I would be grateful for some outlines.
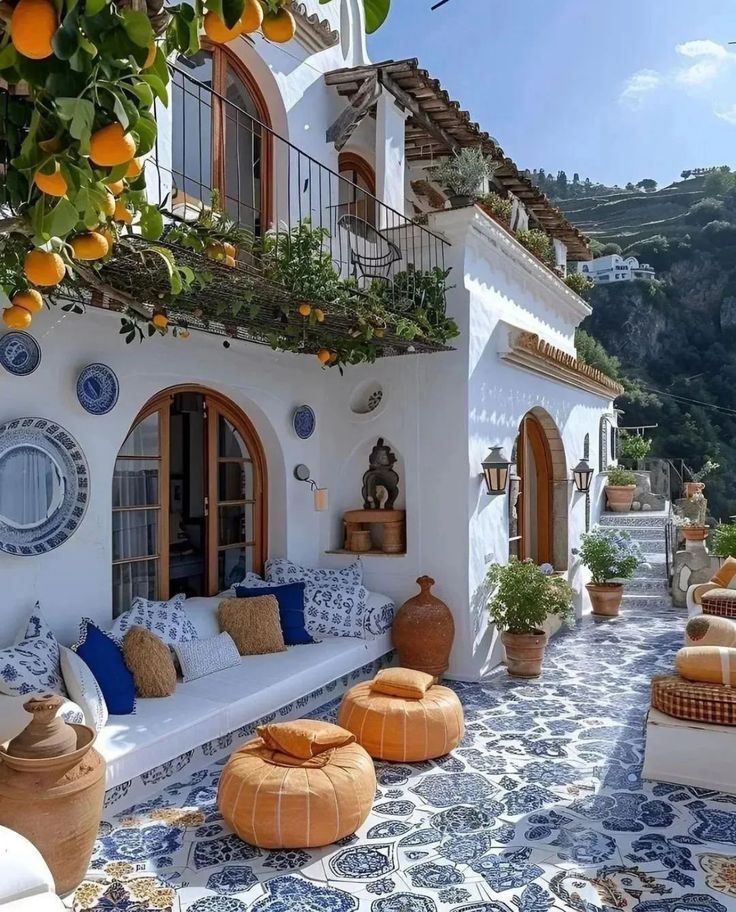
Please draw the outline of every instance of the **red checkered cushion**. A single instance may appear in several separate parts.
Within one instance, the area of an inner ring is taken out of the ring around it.
[[[703,614],[715,615],[725,617],[736,618],[736,589],[717,588],[711,590],[702,596],[702,606]]]
[[[651,697],[651,706],[666,714],[681,719],[723,725],[736,725],[736,689],[717,684],[686,681],[678,675],[656,677],[652,680]]]

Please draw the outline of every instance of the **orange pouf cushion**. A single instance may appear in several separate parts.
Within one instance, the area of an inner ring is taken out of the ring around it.
[[[376,791],[376,778],[372,760],[365,750],[354,742],[324,751],[308,759],[292,756],[268,747],[263,738],[258,738],[234,753],[225,766],[219,783],[217,804],[226,822],[241,839],[253,845],[268,849],[313,848],[327,845],[354,833],[370,814]]]
[[[464,734],[464,718],[462,706],[456,694],[447,687],[436,685],[429,688],[421,699],[391,696],[371,690],[372,682],[364,682],[353,687],[344,696],[338,716],[338,725],[352,732],[358,741],[373,758],[402,762],[417,762],[442,756],[456,748]]]
[[[436,678],[422,671],[398,667],[393,667],[380,670],[376,676],[370,683],[372,692],[413,699],[421,699],[425,696],[428,689],[435,684]]]

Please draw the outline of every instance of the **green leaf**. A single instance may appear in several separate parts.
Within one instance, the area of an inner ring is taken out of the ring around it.
[[[95,115],[95,106],[90,100],[83,98],[56,98],[56,104],[57,110],[61,119],[70,122],[69,130],[73,138],[84,144],[88,143]]]
[[[85,15],[90,16],[94,16],[103,10],[106,5],[107,0],[88,0],[85,4]]]
[[[77,208],[67,199],[61,198],[45,219],[44,226],[47,232],[53,237],[64,237],[72,231],[79,219]]]
[[[370,34],[378,30],[384,23],[390,11],[391,0],[363,0],[364,8],[365,12],[366,32]]]
[[[154,40],[154,35],[150,20],[145,12],[133,10],[126,10],[123,14],[123,27],[130,40],[140,47],[150,47]]]
[[[130,89],[147,109],[153,105],[154,97],[153,92],[150,86],[147,82],[143,82],[130,86]]]
[[[56,57],[62,60],[68,60],[73,57],[79,47],[80,39],[80,32],[78,26],[76,14],[73,13],[66,16],[62,25],[55,33],[52,39],[52,45]]]
[[[228,28],[233,28],[236,24],[242,15],[244,10],[244,0],[221,0],[222,12],[222,16]]]
[[[148,72],[143,74],[141,78],[150,87],[153,93],[164,105],[168,107],[168,92],[166,83],[156,74]]]
[[[164,226],[163,214],[154,206],[146,205],[142,210],[139,222],[142,235],[146,240],[154,241],[160,238],[163,232]]]
[[[13,45],[9,43],[6,47],[0,50],[0,70],[6,69],[15,65],[18,59],[18,55]]]
[[[137,139],[136,146],[138,156],[143,156],[153,149],[156,141],[157,131],[156,122],[149,112],[142,113],[134,131]]]

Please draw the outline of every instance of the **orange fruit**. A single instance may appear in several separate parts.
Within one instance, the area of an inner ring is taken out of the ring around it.
[[[133,215],[127,207],[122,202],[116,201],[113,217],[117,221],[127,224],[131,224],[133,220]]]
[[[108,245],[108,252],[112,251],[112,247],[115,240],[113,233],[108,227],[101,227],[95,230],[107,241]]]
[[[317,358],[322,364],[326,364],[330,361],[331,355],[329,351],[325,349],[321,349],[317,354]]]
[[[234,258],[236,254],[236,249],[234,245],[228,242],[223,242],[222,247],[226,255]]]
[[[317,322],[320,323],[324,322],[325,318],[325,313],[321,309],[317,308],[314,311]]]
[[[35,285],[42,286],[55,286],[64,278],[66,270],[64,262],[58,253],[45,251],[37,248],[27,252],[24,263],[24,272],[29,281]]]
[[[290,11],[282,6],[276,13],[266,12],[261,26],[264,37],[276,43],[284,43],[293,39],[296,32],[296,23],[294,18]]]
[[[11,305],[23,308],[31,314],[39,312],[44,308],[43,299],[40,293],[34,289],[29,289],[24,291],[18,292],[11,298]]]
[[[33,181],[40,191],[48,195],[56,197],[62,197],[66,195],[68,188],[67,182],[60,170],[60,166],[56,162],[55,171],[51,174],[44,174],[39,170],[34,175]]]
[[[136,149],[133,137],[129,134],[124,133],[122,125],[118,122],[114,122],[92,133],[90,141],[90,150],[89,157],[96,164],[103,167],[113,167],[129,161],[134,157]]]
[[[217,43],[225,43],[230,41],[237,37],[241,34],[240,25],[239,21],[232,29],[228,28],[223,20],[214,11],[208,11],[204,18],[204,29],[207,36],[211,40]]]
[[[263,8],[258,0],[245,0],[243,12],[238,23],[241,34],[249,34],[255,32],[261,27],[264,16]]]
[[[227,255],[223,245],[214,242],[206,245],[205,254],[208,258],[219,261],[224,261]]]
[[[3,310],[2,317],[4,323],[9,329],[20,330],[28,328],[32,322],[32,316],[30,312],[24,308],[19,306],[12,305]]]
[[[18,53],[30,59],[45,59],[53,54],[52,39],[58,27],[57,15],[54,5],[49,0],[20,0],[12,12],[10,27],[11,42]]]
[[[109,218],[110,217],[114,216],[116,205],[116,201],[113,193],[108,190],[105,195],[105,199],[101,208],[102,213]]]
[[[229,267],[231,268],[235,267],[236,263],[234,257],[227,255],[225,255],[224,260],[225,264]]]
[[[311,305],[307,303],[303,303],[298,306],[298,311],[301,316],[305,317],[309,317],[312,311]]]
[[[141,174],[143,167],[140,159],[134,158],[130,161],[125,176],[126,178],[133,179],[137,177]]]
[[[157,46],[154,41],[150,46],[148,50],[148,54],[146,59],[143,65],[142,69],[148,69],[153,63],[155,59],[157,51]]]
[[[125,187],[125,183],[123,179],[111,182],[107,184],[108,188],[113,195],[114,196],[118,196],[124,191]]]
[[[69,242],[73,250],[75,258],[79,260],[92,261],[103,258],[108,252],[109,248],[108,241],[103,235],[96,231],[89,231],[75,236]]]
[[[156,328],[160,330],[166,329],[169,323],[168,318],[165,314],[160,312],[157,312],[153,314],[151,321]]]

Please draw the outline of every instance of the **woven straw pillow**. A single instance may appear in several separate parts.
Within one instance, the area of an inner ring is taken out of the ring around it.
[[[158,637],[150,631],[141,627],[132,627],[125,635],[122,645],[123,656],[126,664],[133,676],[136,694],[141,697],[164,697],[172,695],[176,687],[176,671],[169,647]]]
[[[248,598],[225,599],[220,604],[218,610],[218,619],[221,631],[226,632],[232,637],[241,656],[267,654],[285,651],[286,647],[280,621],[278,601],[274,596],[265,595]]]

